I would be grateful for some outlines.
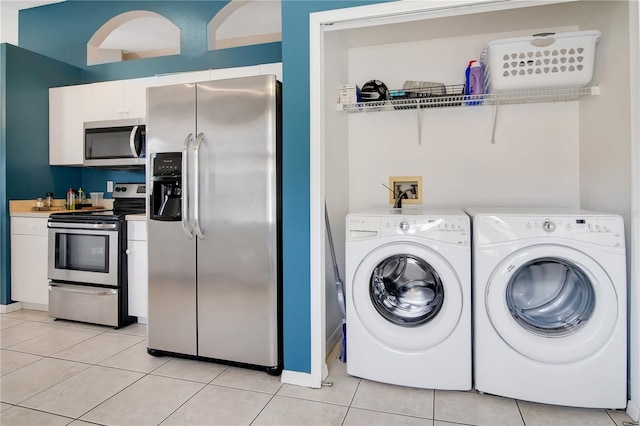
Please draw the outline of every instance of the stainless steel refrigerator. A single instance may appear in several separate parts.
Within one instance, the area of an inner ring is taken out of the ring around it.
[[[281,85],[272,74],[241,78],[149,88],[147,92],[147,211],[149,267],[148,352],[155,355],[176,354],[265,369],[269,374],[279,374],[282,369],[281,326],[282,321],[281,260]]]

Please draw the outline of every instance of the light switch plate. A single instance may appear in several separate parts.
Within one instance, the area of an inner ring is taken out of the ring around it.
[[[113,181],[107,181],[107,185],[106,192],[110,192],[109,193],[113,192]]]

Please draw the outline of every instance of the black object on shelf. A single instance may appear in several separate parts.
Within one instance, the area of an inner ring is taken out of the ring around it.
[[[406,89],[391,90],[389,99],[393,101],[411,100],[414,101],[403,105],[402,102],[394,103],[394,109],[400,110],[405,109],[415,109],[419,104],[422,108],[445,107],[458,106],[462,105],[465,85],[463,84],[458,84],[454,85],[432,85],[421,87],[417,87]],[[415,103],[414,99],[424,100],[424,102]],[[439,102],[434,102],[436,100]]]

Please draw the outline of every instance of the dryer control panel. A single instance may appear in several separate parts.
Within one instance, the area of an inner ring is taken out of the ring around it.
[[[553,216],[526,217],[522,216],[482,215],[476,218],[478,224],[475,238],[479,244],[483,244],[519,240],[530,238],[557,238],[588,242],[596,244],[619,248],[624,247],[624,226],[622,218],[614,215]]]

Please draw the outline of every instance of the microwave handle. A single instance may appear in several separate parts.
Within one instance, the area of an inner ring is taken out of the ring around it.
[[[140,156],[139,155],[136,149],[135,143],[136,139],[136,135],[140,126],[137,125],[132,128],[132,130],[130,134],[130,141],[129,139],[130,144],[130,148],[132,155],[133,158],[137,158]]]

